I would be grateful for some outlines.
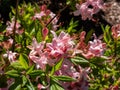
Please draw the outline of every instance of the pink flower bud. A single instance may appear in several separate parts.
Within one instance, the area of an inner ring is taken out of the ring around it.
[[[49,31],[46,27],[44,29],[43,27],[42,33],[43,37],[43,41],[45,39],[49,32]]]

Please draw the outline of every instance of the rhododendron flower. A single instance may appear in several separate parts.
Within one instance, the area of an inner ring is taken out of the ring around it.
[[[106,48],[106,44],[104,43],[102,43],[102,41],[98,39],[94,39],[94,40],[89,42],[90,46],[89,47],[89,51],[95,55],[96,56],[102,56],[104,51]]]
[[[11,62],[15,62],[16,61],[16,57],[17,53],[16,52],[8,51],[7,50],[6,54],[3,55],[4,58],[9,58],[7,59]]]
[[[106,43],[102,43],[102,41],[98,39],[94,39],[93,41],[89,41],[89,45],[88,49],[86,53],[82,53],[82,55],[88,59],[94,57],[99,57],[103,56],[103,54],[106,48]]]
[[[34,18],[41,19],[44,15],[45,17],[45,15],[44,11],[39,12],[41,13],[35,13]]]
[[[72,13],[76,16],[77,16],[81,15],[83,20],[86,20],[88,18],[90,21],[92,19],[93,15],[99,12],[101,8],[102,10],[103,6],[103,1],[101,0],[86,0],[86,2],[81,4],[82,5],[76,4],[76,6],[77,10],[74,12]]]
[[[86,32],[84,31],[83,30],[80,34],[80,40],[74,49],[74,51],[73,56],[77,54],[82,53],[84,51],[86,51],[87,46],[84,40],[85,40],[85,38]]]
[[[14,18],[12,18],[12,22],[7,22],[6,34],[9,35],[9,34],[13,34],[13,30],[14,28],[15,22]],[[16,22],[15,31],[15,33],[20,34],[24,33],[23,32],[23,29],[20,29],[21,25],[20,26],[19,22]]]
[[[68,77],[69,76],[77,80],[73,82],[61,82],[61,83],[65,90],[79,90],[77,89],[82,90],[88,90],[88,83],[87,78],[88,80],[88,76],[87,73],[88,75],[88,70],[86,69],[84,69],[79,66],[78,65],[75,69],[72,64],[69,68],[69,63],[68,66],[68,70],[66,71],[66,69],[62,69],[61,72],[67,72],[66,73],[66,74],[62,73],[64,74],[62,75],[66,75],[67,74]],[[64,63],[63,64],[64,66]]]
[[[120,36],[120,24],[115,24],[117,25],[112,26],[111,30],[112,28],[112,35],[114,39],[118,39]]]
[[[40,12],[39,13],[35,13],[34,17],[35,19],[39,19],[43,25],[43,27],[49,23],[53,24],[52,25],[52,30],[56,30],[59,25],[57,25],[58,19],[55,14],[48,9],[47,10],[47,6],[46,5],[42,5],[40,9]],[[49,16],[49,17],[48,18],[48,16]]]
[[[44,41],[49,32],[48,27],[47,29],[46,27],[42,29],[43,39]]]
[[[49,8],[48,10],[46,5],[42,5],[40,8],[40,13],[35,13],[34,18],[40,19],[44,16],[48,15],[49,13],[47,12],[50,12]]]
[[[72,70],[73,65],[71,61],[68,59],[64,59],[61,67],[60,70],[59,70],[56,72],[54,73],[57,75],[62,75],[71,76],[72,78],[73,74],[72,72],[73,68]]]
[[[41,90],[45,88],[42,84],[38,84],[37,87],[38,89],[36,90]]]
[[[59,58],[65,56],[67,56],[65,55],[73,49],[73,47],[74,43],[68,34],[62,31],[58,37],[57,36],[55,32],[53,31],[51,31],[54,37],[52,40],[52,43],[47,43],[46,47],[48,48],[49,52],[49,54],[55,58]]]
[[[47,64],[47,57],[45,56],[45,52],[43,52],[44,47],[44,43],[46,42],[43,42],[37,43],[36,39],[34,38],[32,43],[32,47],[30,47],[31,51],[29,55],[29,57],[35,64],[36,62],[38,69],[40,66],[41,69],[45,69],[45,65]]]
[[[97,39],[97,38],[94,33],[94,40],[93,41],[89,41],[87,46],[85,42],[84,43],[85,36],[85,32],[83,32],[85,31],[81,32],[80,38],[80,42],[79,42],[74,50],[74,56],[75,54],[79,54],[79,53],[83,55],[85,58],[89,59],[93,57],[99,57],[103,56],[103,54],[106,48],[106,43],[104,43],[99,39]]]
[[[13,39],[9,38],[11,39],[9,39],[6,41],[1,42],[0,45],[1,46],[6,49],[8,50],[8,49],[12,47],[13,43]]]

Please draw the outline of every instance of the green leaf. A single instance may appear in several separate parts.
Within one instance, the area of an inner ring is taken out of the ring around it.
[[[50,75],[53,75],[55,71],[59,70],[61,67],[63,60],[62,58],[58,63],[53,66],[51,71]]]
[[[21,86],[22,82],[22,78],[20,76],[19,78],[15,78],[14,81],[9,88],[9,90],[22,90],[22,84]]]
[[[27,74],[31,73],[34,69],[34,65],[32,65],[28,70],[26,73]]]
[[[19,59],[20,64],[21,64],[24,69],[28,69],[29,65],[28,67],[28,61],[27,63],[28,59],[27,56],[24,54],[20,54]]]
[[[36,36],[37,41],[40,42],[42,41],[42,35],[41,30],[39,31],[37,31]]]
[[[20,72],[19,74],[18,71],[14,70],[11,70],[5,73],[6,74],[11,77],[15,78],[20,76]]]
[[[32,38],[28,32],[25,32],[25,34],[27,37],[28,38],[32,41]]]
[[[38,76],[44,73],[42,70],[34,70],[30,72],[29,75],[34,76]]]
[[[72,33],[76,31],[74,28],[78,25],[78,21],[76,21],[74,22],[73,18],[72,18],[68,27],[67,31],[68,33]]]
[[[78,57],[78,56],[74,58],[71,58],[71,61],[75,64],[89,64],[89,61],[82,57]]]
[[[85,41],[87,44],[92,35],[94,31],[92,28],[87,34],[85,40]]]
[[[15,85],[11,86],[9,90],[21,90],[21,85],[19,85],[13,84]]]
[[[63,76],[53,76],[53,78],[55,78],[61,81],[69,82],[74,81],[76,80],[71,77],[62,75]]]
[[[29,79],[28,78],[28,83],[30,83],[26,85],[29,89],[30,90],[35,90],[34,86],[33,85]]]
[[[110,43],[111,39],[110,28],[109,24],[108,26],[107,24],[104,29],[103,25],[101,25],[101,27],[103,31],[104,34],[103,35],[104,40],[106,43]]]
[[[27,81],[26,75],[25,77],[23,74],[22,79],[22,87],[26,85]]]
[[[96,64],[100,64],[102,63],[107,59],[99,57],[96,57],[91,59],[90,58],[90,62]]]
[[[3,35],[0,35],[0,41],[3,41],[4,37]]]
[[[10,66],[17,70],[23,70],[24,69],[20,63],[21,62],[17,61],[12,63],[11,64]]]
[[[50,90],[64,90],[61,86],[55,83],[54,83],[50,86]]]

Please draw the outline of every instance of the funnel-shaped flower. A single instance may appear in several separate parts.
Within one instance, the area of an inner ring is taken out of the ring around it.
[[[51,31],[52,35],[53,33],[54,38],[52,39],[52,43],[47,43],[47,45],[46,45],[49,50],[50,53],[49,54],[55,58],[65,57],[67,53],[71,51],[73,48],[74,43],[71,38],[68,34],[62,31],[58,37],[54,31]]]

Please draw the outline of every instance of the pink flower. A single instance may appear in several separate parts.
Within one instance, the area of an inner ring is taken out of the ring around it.
[[[12,22],[7,22],[6,34],[9,35],[9,34],[13,34],[13,30],[14,28],[15,22],[14,18],[12,18]],[[16,22],[15,31],[15,33],[20,34],[24,33],[23,32],[23,29],[20,29],[21,25],[20,26],[19,22]]]
[[[98,39],[94,39],[94,40],[89,42],[90,46],[89,47],[89,51],[95,55],[95,56],[99,56],[99,57],[103,55],[103,53],[106,48],[106,44],[104,43],[102,43],[102,41]]]
[[[46,24],[47,26],[48,23],[52,25],[53,26],[51,26],[53,30],[56,30],[59,25],[57,25],[58,19],[55,14],[48,9],[47,10],[47,6],[46,5],[42,5],[40,9],[40,12],[39,13],[35,13],[34,17],[35,19],[39,19],[43,26],[44,28]]]
[[[49,52],[50,55],[55,58],[65,57],[66,56],[68,52],[72,51],[74,44],[74,43],[68,34],[62,31],[58,37],[57,36],[55,32],[53,31],[50,32],[53,34],[54,38],[52,39],[52,43],[47,43],[46,47],[48,48]]]
[[[103,8],[103,4],[102,0],[87,0],[86,2],[81,4],[82,5],[76,4],[76,6],[77,10],[74,12],[73,13],[75,16],[79,16],[81,14],[83,20],[86,20],[88,18],[90,21],[92,19],[93,15],[99,12],[101,8],[102,9]]]
[[[89,41],[88,48],[88,50],[84,53],[83,51],[82,54],[85,58],[89,59],[93,57],[99,57],[103,56],[103,54],[106,48],[106,43],[102,43],[102,41],[98,39],[95,38],[93,41]]]
[[[74,50],[74,55],[77,54],[82,54],[85,58],[89,59],[93,57],[99,57],[103,56],[103,54],[106,48],[106,43],[103,43],[100,39],[96,39],[98,38],[94,35],[94,40],[93,41],[89,41],[87,46],[85,42],[84,43],[85,36],[85,32],[83,32],[85,31],[81,32],[80,38],[80,42],[79,42]]]
[[[120,24],[115,24],[117,25],[112,26],[111,30],[112,28],[112,35],[114,39],[118,39],[120,36]]]
[[[48,28],[44,27],[46,28],[43,28],[42,32],[43,36],[43,39],[44,41],[49,32]]]
[[[84,40],[85,40],[85,38],[86,32],[84,31],[83,30],[80,34],[80,40],[74,49],[74,51],[73,56],[80,53],[86,52],[87,46]]]
[[[45,15],[44,11],[39,12],[41,13],[35,13],[34,18],[37,19],[41,19],[44,15],[45,17]]]
[[[41,90],[45,88],[42,84],[39,83],[37,86],[38,90]]]
[[[72,77],[73,76],[72,69],[73,65],[71,61],[68,59],[64,59],[61,67],[60,70],[59,70],[56,72],[54,73],[57,75],[62,75],[71,76]]]
[[[45,42],[43,42],[37,43],[36,39],[34,38],[32,43],[32,47],[28,47],[31,49],[29,56],[29,57],[33,62],[37,64],[37,67],[43,69],[44,70],[47,63],[47,57],[45,53],[46,52],[43,52]]]
[[[7,50],[6,54],[3,55],[4,58],[9,58],[7,59],[11,62],[15,62],[16,61],[16,57],[17,53],[16,52],[8,51]]]
[[[1,42],[0,45],[1,46],[7,50],[12,47],[13,43],[13,39],[9,38],[11,39],[9,39],[6,41]]]
[[[76,81],[72,82],[61,82],[61,83],[65,90],[79,90],[77,89],[82,90],[88,90],[88,83],[87,78],[88,80],[88,75],[87,75],[89,71],[88,72],[89,67],[88,69],[84,69],[79,66],[76,66],[76,67],[72,65],[69,66],[70,65],[66,63],[65,65],[68,65],[68,69],[67,67],[68,70],[66,71],[66,69],[61,69],[61,72],[65,72],[66,73],[62,73],[62,75],[66,75],[71,77],[72,78],[76,79]],[[64,66],[64,63],[63,64]]]

